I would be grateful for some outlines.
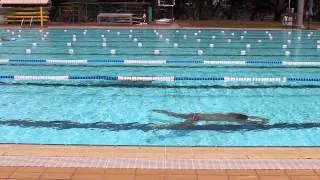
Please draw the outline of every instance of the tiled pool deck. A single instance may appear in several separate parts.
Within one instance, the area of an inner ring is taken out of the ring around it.
[[[52,145],[16,145],[4,144],[0,146],[0,178],[9,179],[98,179],[114,179],[118,180],[125,179],[162,179],[166,180],[177,179],[189,180],[222,179],[230,180],[237,179],[320,179],[320,148],[316,147],[299,147],[295,148],[285,147],[281,148],[273,147],[252,147],[245,148],[229,147],[155,147],[111,146],[74,146]]]

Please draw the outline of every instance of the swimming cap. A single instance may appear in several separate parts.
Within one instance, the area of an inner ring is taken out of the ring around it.
[[[200,115],[198,113],[194,113],[192,117],[192,120],[195,121],[199,121],[200,119]]]

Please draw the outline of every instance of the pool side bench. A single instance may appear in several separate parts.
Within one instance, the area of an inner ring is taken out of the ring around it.
[[[115,19],[115,21],[111,23],[127,23],[131,25],[133,24],[133,14],[131,13],[100,13],[100,15],[99,13],[97,17],[97,21],[100,25],[101,24],[101,20],[106,19]]]

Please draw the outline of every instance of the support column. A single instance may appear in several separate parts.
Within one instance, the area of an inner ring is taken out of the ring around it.
[[[40,6],[40,21],[41,27],[42,29],[44,25],[43,20],[43,8],[44,7]]]
[[[303,22],[304,8],[304,0],[298,0],[297,15],[297,27],[300,28],[304,28]]]

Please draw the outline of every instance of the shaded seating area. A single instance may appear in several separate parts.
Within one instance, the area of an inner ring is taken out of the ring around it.
[[[128,24],[132,25],[133,23],[133,14],[131,13],[99,13],[97,17],[97,21],[100,25],[102,23],[100,22],[109,23],[121,23]]]
[[[43,24],[47,24],[50,18],[49,15],[49,7],[50,1],[48,0],[40,0],[42,1],[30,0],[26,1],[20,0],[2,0],[1,3],[2,7],[8,8],[5,17],[5,23],[10,24],[21,24],[19,25],[24,26],[26,25],[31,27],[33,23],[34,24],[41,24],[41,21]]]
[[[142,17],[144,13],[146,13],[148,7],[152,6],[151,2],[147,0],[105,0],[101,1],[97,0],[68,0],[70,1],[63,0],[58,1],[53,1],[53,7],[51,11],[52,17],[52,22],[68,22],[72,23],[87,22],[91,22],[106,23],[106,22],[131,24],[138,23],[142,22]]]
[[[9,12],[9,13],[6,17],[6,18],[5,22],[9,24],[10,23],[21,23],[22,26],[25,23],[40,23],[41,21],[41,17],[40,8],[38,7],[36,8],[12,8]],[[48,8],[43,8],[43,15],[42,17],[45,24],[49,21]]]

